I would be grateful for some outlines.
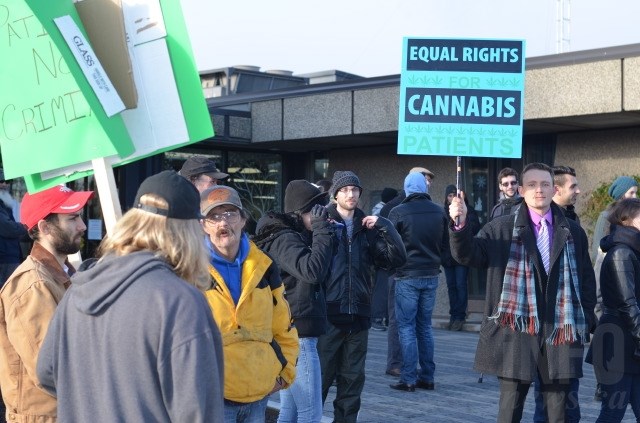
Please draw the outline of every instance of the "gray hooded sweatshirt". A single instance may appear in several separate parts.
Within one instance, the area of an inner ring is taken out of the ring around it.
[[[178,277],[167,263],[148,252],[138,252],[121,257],[107,256],[92,267],[75,275],[72,284],[57,309],[38,357],[37,374],[44,388],[58,399],[58,421],[66,422],[223,422],[223,358],[221,338],[204,295]]]

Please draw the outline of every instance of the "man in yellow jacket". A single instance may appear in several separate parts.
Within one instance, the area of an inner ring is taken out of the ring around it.
[[[224,364],[224,374],[225,422],[248,421],[264,421],[268,395],[289,386],[295,378],[295,367],[299,351],[297,331],[293,326],[289,306],[284,297],[284,286],[281,281],[279,270],[274,262],[251,242],[243,231],[247,218],[238,194],[234,189],[226,186],[214,186],[201,193],[201,213],[204,217],[203,226],[208,236],[206,242],[210,255],[209,271],[212,277],[213,287],[205,293],[223,338]]]
[[[53,314],[70,284],[70,276],[76,271],[66,259],[68,254],[74,254],[80,249],[81,241],[86,228],[81,216],[82,210],[94,192],[75,192],[63,186],[57,186],[32,195],[25,195],[21,208],[21,219],[34,243],[30,255],[12,274],[0,291],[0,384],[5,405],[7,422],[25,422],[54,423],[57,419],[57,400],[40,388],[36,373],[36,360]]]

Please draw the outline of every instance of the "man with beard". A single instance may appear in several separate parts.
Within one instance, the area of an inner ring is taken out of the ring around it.
[[[244,209],[237,191],[227,186],[214,186],[201,193],[200,203],[206,245],[209,253],[209,272],[213,285],[205,294],[223,338],[224,370],[224,423],[264,421],[269,394],[289,387],[294,382],[299,351],[297,329],[293,326],[289,306],[284,296],[284,288],[278,266],[250,240],[244,231],[248,215]]]
[[[328,206],[329,217],[335,222],[338,246],[327,283],[326,291],[328,332],[318,338],[318,346],[322,375],[323,403],[335,377],[337,381],[337,393],[334,403],[334,422],[356,422],[360,404],[360,398],[365,380],[365,364],[369,329],[371,324],[370,316],[371,300],[371,269],[375,266],[389,270],[403,265],[406,260],[406,252],[402,239],[390,221],[382,216],[367,216],[357,206],[362,190],[359,178],[351,171],[335,171],[329,197],[336,203]]]
[[[41,389],[36,375],[36,363],[39,350],[47,332],[48,326],[57,306],[70,284],[70,276],[76,271],[66,258],[79,250],[86,227],[81,217],[82,209],[94,193],[89,191],[75,192],[63,186],[57,186],[32,195],[26,193],[21,206],[21,221],[25,224],[34,243],[31,253],[13,273],[0,291],[0,379],[0,383],[8,421],[39,421],[56,422],[57,404],[55,398]]]
[[[554,203],[561,207],[564,216],[580,224],[580,220],[575,210],[575,205],[578,196],[581,192],[579,188],[575,170],[574,168],[567,166],[553,166],[554,178],[554,184],[555,192],[553,198]]]
[[[11,181],[5,180],[3,169],[0,169],[0,286],[3,284],[23,260],[20,244],[21,240],[27,236],[27,231],[26,226],[16,221],[17,216],[14,218],[14,210],[17,203],[10,193]]]
[[[519,186],[518,179],[518,172],[509,167],[504,167],[499,173],[497,178],[500,192],[500,200],[492,209],[488,220],[490,221],[502,215],[507,215],[515,213],[519,205],[522,203],[523,199],[519,194],[518,190]]]

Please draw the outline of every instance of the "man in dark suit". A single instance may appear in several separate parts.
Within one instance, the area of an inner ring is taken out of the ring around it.
[[[569,379],[582,377],[582,363],[584,344],[595,325],[595,276],[590,262],[587,236],[580,226],[565,217],[560,209],[552,200],[554,193],[553,170],[543,163],[531,163],[523,169],[520,191],[526,207],[521,207],[516,214],[502,216],[491,221],[474,238],[466,224],[466,208],[463,200],[455,197],[450,208],[450,218],[459,220],[457,225],[450,228],[450,243],[453,257],[463,265],[487,269],[487,281],[485,309],[475,361],[475,370],[498,376],[500,383],[500,396],[498,422],[519,422],[528,390],[536,375],[540,377],[547,421],[551,423],[564,422]]]

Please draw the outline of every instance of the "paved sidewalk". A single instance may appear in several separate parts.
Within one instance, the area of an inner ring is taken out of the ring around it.
[[[480,375],[473,371],[472,367],[478,336],[476,332],[452,332],[441,329],[434,329],[436,373],[435,377],[436,387],[434,391],[417,390],[412,393],[395,391],[388,387],[398,379],[385,374],[387,344],[385,332],[370,330],[369,345],[366,367],[367,377],[363,394],[359,422],[364,423],[412,422],[441,423],[453,422],[468,423],[484,423],[496,421],[499,388],[497,379],[492,376],[484,376],[482,383],[478,383]],[[579,396],[583,423],[594,422],[598,416],[600,404],[592,399],[596,383],[591,365],[584,364],[585,377],[580,380]],[[531,422],[533,417],[533,388],[530,389],[522,422]],[[325,421],[332,421],[333,413],[332,401],[335,396],[335,386],[330,391],[324,409]],[[623,422],[634,422],[633,414],[629,406]],[[278,395],[273,395],[272,405],[277,405]]]

